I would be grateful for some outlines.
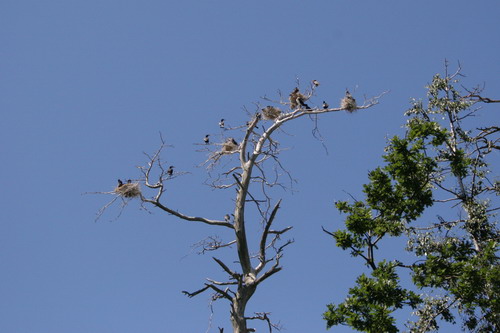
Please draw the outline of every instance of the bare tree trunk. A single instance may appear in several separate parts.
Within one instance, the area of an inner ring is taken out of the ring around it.
[[[245,316],[245,309],[248,301],[255,291],[256,287],[253,285],[250,286],[242,285],[238,290],[236,294],[231,303],[231,309],[230,318],[232,323],[233,329],[233,333],[245,333],[249,332],[247,325],[247,320]]]

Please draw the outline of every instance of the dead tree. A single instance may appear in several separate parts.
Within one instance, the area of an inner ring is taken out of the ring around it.
[[[230,303],[230,318],[234,333],[245,333],[255,331],[247,325],[250,320],[261,320],[267,322],[270,331],[278,326],[271,323],[267,313],[261,312],[251,316],[244,314],[247,304],[259,285],[282,269],[280,262],[284,249],[294,241],[279,239],[293,227],[289,226],[278,229],[273,228],[280,205],[281,199],[273,203],[268,188],[281,184],[277,173],[272,174],[266,163],[268,161],[289,175],[279,161],[280,145],[272,136],[286,123],[305,116],[316,119],[319,115],[347,110],[341,106],[334,108],[325,107],[322,103],[319,107],[312,106],[311,100],[319,84],[314,83],[302,94],[297,87],[287,98],[280,95],[280,99],[274,101],[264,97],[265,102],[275,105],[262,108],[257,104],[257,113],[249,114],[250,120],[244,125],[230,128],[225,123],[224,134],[228,131],[241,131],[243,137],[240,142],[230,137],[219,143],[206,142],[200,146],[210,152],[205,164],[210,171],[224,164],[210,185],[218,189],[236,189],[233,216],[227,215],[221,220],[189,215],[172,208],[162,198],[165,188],[166,181],[176,174],[164,167],[161,157],[162,150],[166,146],[163,140],[159,149],[152,155],[148,155],[148,164],[142,168],[144,186],[155,191],[155,195],[149,198],[141,194],[142,203],[156,207],[183,220],[229,229],[235,237],[226,243],[215,237],[207,238],[201,245],[204,252],[235,245],[238,258],[238,269],[231,269],[230,265],[215,257],[212,258],[228,276],[223,282],[208,278],[206,283],[198,290],[191,292],[183,291],[187,296],[192,297],[206,291],[213,292],[212,300],[225,299]],[[250,203],[262,218],[262,224],[255,223],[251,225],[251,232],[257,232],[260,240],[257,244],[248,244],[246,211]],[[365,101],[363,105],[349,106],[349,111],[367,109],[377,104],[381,95]],[[220,162],[227,158],[233,158],[233,164]]]

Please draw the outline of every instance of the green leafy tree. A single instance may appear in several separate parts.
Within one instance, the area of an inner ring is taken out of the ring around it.
[[[435,75],[428,88],[427,103],[415,100],[406,114],[408,118],[404,137],[395,136],[390,140],[383,156],[386,165],[369,172],[369,183],[364,186],[365,200],[351,202],[343,201],[335,203],[340,212],[346,214],[345,229],[327,233],[333,236],[338,247],[350,251],[351,255],[362,258],[371,271],[371,277],[363,274],[357,278],[356,285],[349,290],[347,298],[339,304],[329,304],[324,315],[328,328],[337,325],[347,325],[359,331],[370,332],[399,332],[394,315],[395,310],[410,306],[417,319],[405,324],[410,332],[424,332],[437,330],[439,321],[461,324],[464,330],[480,332],[500,332],[500,273],[498,252],[500,239],[495,219],[500,188],[500,181],[492,177],[489,162],[499,150],[499,126],[490,126],[468,130],[464,128],[477,112],[479,103],[496,103],[500,101],[482,97],[480,88],[461,92],[455,88],[461,70],[453,74]],[[405,238],[409,262],[376,260],[375,254],[381,241],[392,237]],[[399,281],[404,274],[412,281],[405,289]]]

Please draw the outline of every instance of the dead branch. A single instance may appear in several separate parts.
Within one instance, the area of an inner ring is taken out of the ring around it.
[[[210,288],[209,287],[207,283],[204,287],[196,291],[191,293],[187,291],[183,291],[181,292],[190,298],[191,298],[205,291]]]
[[[231,241],[227,243],[223,243],[218,236],[210,236],[206,238],[193,245],[192,248],[201,248],[201,250],[196,253],[200,254],[204,254],[206,252],[214,251],[220,249],[220,248],[229,247],[237,242],[236,241],[236,240]]]
[[[269,232],[271,226],[273,222],[281,203],[281,199],[280,199],[275,206],[266,224],[263,232],[262,233],[260,244],[260,249],[259,258],[260,262],[256,269],[257,273],[261,271],[261,270],[264,266],[266,262],[266,247],[267,239]]]
[[[212,220],[201,217],[188,216],[167,207],[155,200],[145,198],[144,201],[145,202],[149,203],[165,211],[172,215],[176,216],[184,220],[195,222],[199,222],[211,225],[223,226],[232,229],[234,229],[233,225],[230,223],[224,221]]]
[[[281,331],[282,327],[279,323],[277,324],[272,323],[270,320],[269,315],[272,313],[268,312],[254,312],[255,316],[250,317],[246,317],[247,320],[259,320],[266,321],[268,325],[269,332],[271,333],[273,328],[277,330],[277,331]]]
[[[216,261],[229,275],[235,279],[238,279],[240,275],[236,273],[231,270],[220,260],[214,257],[212,257],[214,261]]]

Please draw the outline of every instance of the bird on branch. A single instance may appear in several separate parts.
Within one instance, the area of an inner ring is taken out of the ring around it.
[[[300,94],[299,88],[296,87],[290,94],[289,96],[290,104],[292,109],[296,109],[299,105],[306,108],[306,109],[310,109],[310,108],[305,102],[308,98],[301,93]]]

